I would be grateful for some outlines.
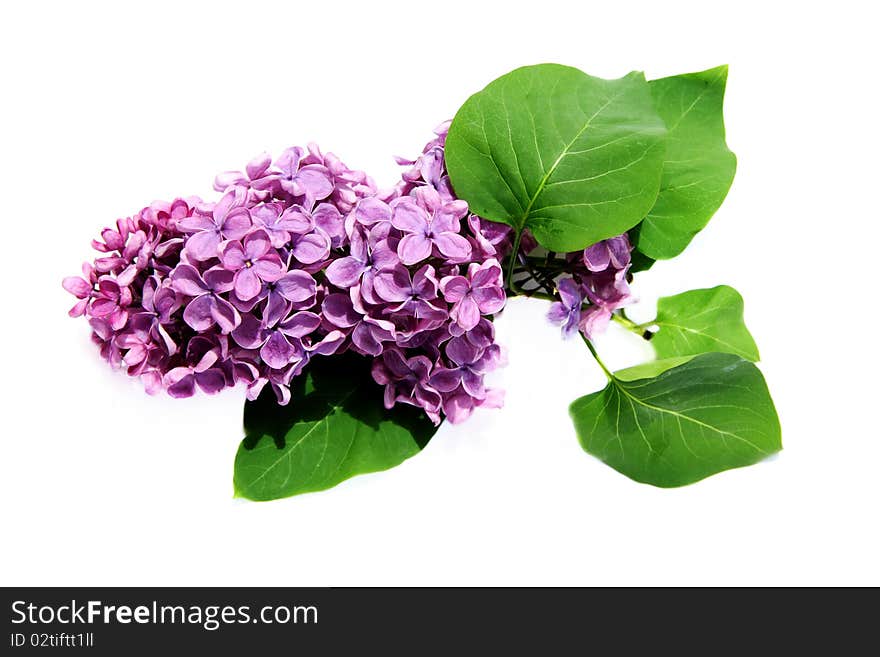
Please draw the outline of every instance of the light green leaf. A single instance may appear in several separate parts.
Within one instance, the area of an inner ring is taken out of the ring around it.
[[[653,106],[650,91],[642,73],[635,72],[614,81],[591,77],[577,69],[550,63],[520,68],[499,78],[469,98],[454,117],[446,143],[445,159],[455,193],[468,202],[472,211],[488,219],[509,224],[519,231],[529,227],[540,244],[553,251],[574,251],[623,232],[637,224],[654,204],[660,184],[666,128]]]
[[[653,378],[627,381],[613,375],[605,389],[576,400],[569,409],[580,441],[585,450],[632,479],[661,487],[683,486],[722,471],[752,464],[781,449],[781,430],[776,412],[763,377],[755,365],[732,354],[711,353],[700,355]]]
[[[735,354],[751,361],[759,361],[758,349],[744,322],[743,315],[744,300],[734,288],[724,285],[712,288],[691,290],[680,294],[659,299],[657,318],[654,323],[660,328],[651,340],[659,359],[710,352],[722,352]]]
[[[633,381],[655,377],[668,370],[678,366],[687,362],[693,358],[693,356],[682,356],[655,360],[620,370],[615,372],[613,376],[622,381]]]
[[[368,359],[352,355],[315,359],[304,374],[293,380],[291,402],[286,406],[279,406],[272,391],[266,389],[256,402],[247,402],[244,416],[246,436],[235,457],[234,476],[235,495],[253,500],[270,500],[329,488],[355,475],[391,468],[419,452],[437,430],[422,412],[412,407],[399,405],[390,411],[384,409],[382,389],[370,376]]]
[[[723,101],[727,76],[727,66],[722,66],[702,72],[669,77],[648,82],[658,111],[668,127],[667,147],[660,190],[656,202],[641,225],[636,245],[637,249],[653,259],[669,259],[681,253],[697,232],[703,228],[722,203],[732,183],[736,168],[736,156],[726,147],[723,117]]]

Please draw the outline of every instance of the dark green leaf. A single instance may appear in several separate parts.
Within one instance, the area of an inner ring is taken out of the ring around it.
[[[286,406],[279,406],[271,390],[266,389],[255,402],[246,402],[244,418],[246,436],[236,455],[234,470],[235,495],[254,500],[270,500],[329,488],[355,475],[391,468],[419,452],[437,430],[422,412],[412,407],[399,405],[390,411],[384,409],[382,388],[371,379],[368,359],[350,354],[329,359],[316,358],[303,375],[293,380],[291,402]]]
[[[722,352],[735,354],[752,361],[760,360],[758,349],[744,322],[743,315],[743,299],[737,291],[729,286],[722,285],[713,288],[692,290],[680,294],[659,299],[656,323],[659,329],[652,339],[658,358],[693,355],[709,352]]]
[[[446,144],[446,163],[456,194],[468,202],[472,211],[488,219],[507,223],[519,231],[529,227],[540,244],[556,252],[574,251],[623,232],[637,224],[653,205],[659,188],[664,152],[665,126],[653,106],[649,87],[640,72],[615,80],[596,79],[574,68],[551,64],[519,68],[493,82],[465,102],[452,122]]]
[[[763,377],[755,365],[732,354],[711,353],[697,356],[654,377],[626,381],[614,375],[605,389],[576,400],[569,409],[580,441],[585,450],[634,480],[662,487],[673,487],[689,484],[724,470],[750,465],[781,449],[781,433],[778,418]]]
[[[704,227],[723,201],[733,180],[736,168],[736,156],[726,147],[723,117],[723,101],[727,76],[727,66],[721,66],[707,71],[664,78],[649,83],[656,107],[668,127],[667,145],[661,186],[656,202],[643,222],[636,246],[644,254],[654,259],[668,259],[681,253],[695,235]]]

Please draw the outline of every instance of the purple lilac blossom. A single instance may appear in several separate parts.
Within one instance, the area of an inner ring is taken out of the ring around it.
[[[629,288],[627,274],[631,263],[630,254],[632,248],[627,235],[623,234],[597,243],[585,249],[582,254],[569,254],[568,260],[570,277],[561,278],[556,285],[560,301],[552,303],[548,313],[550,321],[561,326],[564,337],[569,337],[579,330],[590,340],[606,329],[614,311],[632,303],[634,299]]]
[[[310,359],[351,350],[373,360],[373,379],[385,388],[386,407],[401,403],[419,406],[433,422],[465,420],[477,407],[499,408],[503,392],[485,386],[484,375],[504,363],[502,350],[495,342],[493,315],[501,311],[505,301],[500,264],[511,249],[511,229],[470,214],[464,201],[455,198],[445,169],[444,152],[447,121],[415,160],[398,160],[407,167],[396,187],[380,191],[370,177],[315,146],[287,148],[274,162],[267,153],[254,158],[243,170],[218,174],[213,185],[222,196],[214,203],[192,197],[154,204],[104,230],[93,244],[100,256],[62,284],[77,299],[70,316],[86,316],[102,356],[113,365],[142,380],[149,394],[164,390],[173,397],[189,397],[199,390],[211,394],[239,384],[253,400],[268,384],[281,404],[289,403],[291,379],[303,372]],[[606,283],[597,283],[591,294],[603,295]]]

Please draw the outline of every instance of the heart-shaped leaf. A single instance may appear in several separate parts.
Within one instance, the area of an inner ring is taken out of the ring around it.
[[[740,294],[731,287],[723,285],[712,288],[691,290],[677,295],[660,298],[658,302],[658,312],[655,323],[660,329],[652,338],[652,343],[659,359],[711,352],[723,352],[735,354],[751,361],[759,361],[758,349],[744,322],[743,315],[744,302]]]
[[[648,82],[658,111],[669,129],[661,186],[656,202],[641,225],[636,242],[639,251],[653,259],[669,259],[681,253],[698,231],[702,230],[722,203],[732,183],[736,168],[736,157],[726,146],[723,118],[723,103],[728,67],[722,66],[702,72],[669,77]]]
[[[665,126],[654,107],[644,74],[635,72],[614,81],[592,77],[575,68],[552,64],[523,67],[499,78],[468,99],[458,111],[448,133],[445,156],[450,179],[457,195],[468,202],[473,212],[488,219],[509,224],[519,232],[529,227],[540,244],[554,251],[574,251],[626,231],[643,219],[656,200],[664,158]]]
[[[417,454],[437,430],[422,412],[412,407],[398,405],[389,411],[384,408],[382,388],[371,379],[368,359],[348,354],[330,359],[315,358],[304,374],[294,379],[291,385],[292,397],[288,406],[279,406],[271,390],[265,390],[257,400],[246,404],[244,419],[246,437],[239,448],[234,465],[234,487],[236,495],[253,500],[270,500],[329,488],[355,475],[388,469]]]
[[[750,465],[781,449],[781,433],[778,418],[762,374],[754,364],[732,354],[705,353],[654,376],[657,367],[650,363],[641,378],[631,367],[626,374],[629,381],[612,374],[606,389],[577,399],[569,409],[580,441],[585,450],[634,480],[662,487],[673,487],[688,484],[725,470]]]

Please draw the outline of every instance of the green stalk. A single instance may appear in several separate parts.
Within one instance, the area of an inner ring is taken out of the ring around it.
[[[579,334],[587,346],[592,355],[603,371],[610,382],[615,379],[610,371],[605,365],[599,356],[593,344],[583,333],[579,332]]]

